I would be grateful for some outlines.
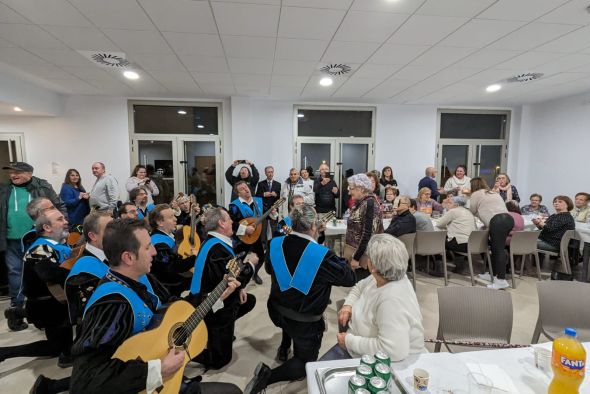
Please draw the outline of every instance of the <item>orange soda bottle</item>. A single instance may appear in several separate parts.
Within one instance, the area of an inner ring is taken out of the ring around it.
[[[578,389],[585,377],[585,372],[586,352],[582,344],[576,338],[577,332],[571,328],[566,328],[563,335],[553,341],[552,354],[552,368],[554,375],[553,379],[549,385],[548,394],[578,394]]]

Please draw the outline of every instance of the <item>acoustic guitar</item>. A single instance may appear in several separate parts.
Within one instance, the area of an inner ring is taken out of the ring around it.
[[[165,381],[162,390],[158,393],[178,393],[182,382],[183,372],[188,362],[202,352],[206,346],[208,338],[207,328],[203,319],[220,297],[227,287],[228,280],[224,278],[196,309],[190,303],[181,300],[173,303],[165,310],[163,315],[155,315],[147,331],[134,335],[122,343],[112,357],[124,361],[135,360],[139,359],[145,361],[164,358],[171,348],[185,350],[185,359],[182,367],[169,379]],[[236,278],[244,266],[241,260],[242,254],[228,262],[228,276]]]
[[[60,267],[69,270],[72,268],[75,263],[82,255],[85,249],[85,243],[72,249],[70,257],[60,264]],[[47,283],[47,287],[49,291],[55,299],[61,303],[66,303],[67,300],[63,284]]]
[[[319,227],[323,226],[333,219],[336,215],[334,211],[331,211],[323,216],[319,221]],[[285,235],[289,235],[293,231],[291,227],[286,224],[285,224],[281,226],[281,228]]]
[[[82,237],[83,233],[82,226],[79,225],[72,227],[72,231],[70,231],[68,236],[66,240],[66,244],[71,247],[75,247],[79,242]]]
[[[256,242],[259,238],[261,234],[262,230],[262,223],[270,214],[273,209],[276,209],[282,205],[286,200],[284,197],[282,197],[274,203],[269,210],[266,211],[262,216],[258,217],[251,217],[245,218],[240,221],[240,225],[251,226],[255,227],[255,230],[251,235],[245,234],[238,236],[241,241],[246,244],[252,244]]]
[[[196,232],[197,225],[198,223],[197,218],[197,214],[195,211],[199,206],[196,201],[195,196],[191,194],[190,197],[190,226],[184,226],[182,230],[183,232],[183,238],[182,242],[178,245],[178,254],[186,258],[193,255],[192,249],[198,250],[201,244],[201,240]]]

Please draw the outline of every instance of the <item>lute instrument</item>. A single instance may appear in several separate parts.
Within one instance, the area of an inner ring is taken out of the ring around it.
[[[253,244],[259,239],[262,232],[262,224],[265,219],[269,216],[273,209],[276,209],[282,205],[286,200],[284,197],[282,197],[274,203],[262,216],[258,217],[251,217],[245,218],[240,221],[240,225],[251,226],[255,227],[255,231],[250,235],[246,234],[240,235],[238,236],[241,241],[246,244]]]
[[[82,257],[86,244],[83,244],[73,248],[71,252],[70,257],[60,264],[60,267],[65,269],[70,270],[79,258]],[[47,283],[47,287],[49,291],[55,299],[61,303],[66,303],[67,300],[63,284]]]
[[[318,222],[320,227],[325,225],[331,220],[336,217],[335,211],[331,211],[323,216]],[[281,226],[281,229],[285,235],[289,235],[293,231],[292,229],[289,225],[285,224]]]
[[[185,258],[189,257],[193,255],[193,249],[199,250],[201,243],[201,241],[196,231],[197,225],[198,223],[196,209],[200,208],[199,207],[194,195],[190,195],[190,226],[183,226],[183,238],[182,242],[178,245],[178,254]]]
[[[207,328],[203,319],[220,297],[227,287],[229,281],[224,278],[196,309],[189,302],[181,300],[173,303],[165,309],[163,315],[154,315],[148,329],[129,338],[122,343],[112,357],[123,361],[138,360],[145,361],[164,358],[173,347],[185,351],[185,359],[182,367],[169,379],[165,381],[159,393],[179,393],[184,370],[189,361],[201,353],[206,346],[208,338]],[[243,266],[241,255],[227,262],[228,276],[235,278],[239,275]]]

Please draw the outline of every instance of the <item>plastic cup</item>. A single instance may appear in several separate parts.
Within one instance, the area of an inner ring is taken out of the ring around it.
[[[551,362],[552,352],[546,348],[534,347],[534,356],[535,366],[539,369],[547,373],[551,372]]]
[[[429,374],[426,370],[418,368],[413,370],[413,386],[415,391],[420,392],[425,392],[428,390]]]

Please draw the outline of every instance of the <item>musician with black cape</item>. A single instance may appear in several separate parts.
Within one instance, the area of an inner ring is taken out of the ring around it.
[[[241,220],[251,217],[260,217],[264,215],[263,206],[263,200],[259,197],[253,197],[249,185],[244,181],[238,181],[233,188],[238,197],[229,204],[229,213],[233,223],[233,230],[236,235],[251,235],[256,229],[253,225],[247,226],[240,224]],[[259,257],[259,263],[256,268],[254,278],[255,283],[259,285],[263,283],[258,273],[264,261],[264,248],[261,236],[254,243],[249,245],[244,243],[240,244],[236,247],[236,252],[253,252]],[[274,220],[278,219],[278,214],[274,212],[270,214],[270,218]]]
[[[64,244],[69,232],[68,222],[61,211],[51,208],[40,212],[35,221],[36,239],[29,247],[24,256],[22,291],[27,298],[25,309],[27,320],[38,328],[44,330],[47,339],[21,345],[0,348],[0,362],[8,358],[19,357],[58,357],[58,366],[65,368],[71,365],[70,349],[73,337],[72,330],[68,317],[67,306],[61,302],[49,291],[48,286],[54,284],[58,285],[63,283],[68,273],[67,269],[60,267],[60,264],[70,257],[71,251],[70,247]]]
[[[244,267],[237,279],[241,284],[239,288],[226,299],[220,309],[214,309],[205,316],[205,322],[208,329],[208,339],[207,348],[197,357],[193,360],[202,364],[208,369],[220,369],[231,362],[235,324],[236,320],[248,313],[254,308],[256,301],[254,295],[247,293],[245,288],[253,275],[258,258],[255,253],[250,253],[244,260]],[[196,307],[217,285],[224,277],[227,272],[227,263],[237,255],[233,249],[233,238],[232,221],[225,208],[217,207],[208,210],[204,215],[204,228],[208,235],[201,247],[197,256],[196,262],[190,289],[190,294],[186,299]]]
[[[268,251],[265,267],[272,279],[271,289],[267,305],[271,321],[283,331],[283,338],[278,352],[289,348],[293,341],[293,356],[280,366],[271,370],[266,364],[260,362],[256,368],[254,376],[245,389],[246,394],[258,393],[271,384],[276,382],[297,380],[306,376],[305,364],[317,360],[325,327],[323,316],[329,301],[332,286],[352,287],[356,282],[356,276],[345,260],[335,255],[333,251],[317,243],[318,231],[318,215],[312,207],[306,205],[294,207],[290,215],[293,231],[287,236],[273,238]]]
[[[160,387],[180,369],[184,361],[185,353],[180,349],[171,349],[163,359],[123,361],[111,358],[117,349],[126,339],[145,330],[154,315],[163,304],[175,300],[153,276],[149,275],[152,259],[156,254],[144,221],[128,219],[115,219],[107,225],[103,239],[104,252],[109,262],[110,268],[87,304],[79,334],[72,348],[72,352],[75,357],[70,393],[136,393],[144,390],[151,394]],[[219,394],[238,394],[242,392],[235,385],[222,383],[201,383],[194,380],[184,382],[179,392],[186,393]],[[220,299],[225,299],[239,286],[239,282],[231,280]]]
[[[168,204],[159,204],[149,213],[149,223],[152,229],[151,236],[151,241],[157,252],[152,262],[152,273],[167,289],[174,296],[179,297],[182,292],[188,288],[190,281],[189,270],[194,267],[195,257],[198,250],[191,248],[192,255],[187,257],[179,255],[174,235],[176,228],[177,220],[173,210]]]

